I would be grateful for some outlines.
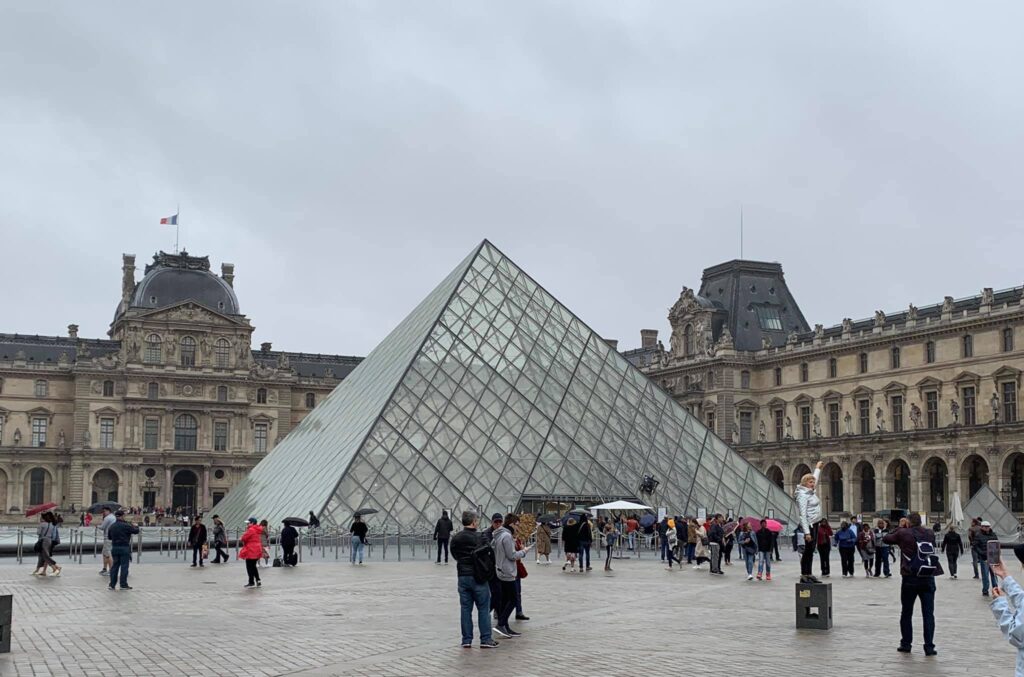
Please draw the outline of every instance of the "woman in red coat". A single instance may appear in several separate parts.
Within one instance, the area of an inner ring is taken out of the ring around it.
[[[248,582],[244,588],[261,587],[261,581],[257,567],[257,563],[263,554],[262,539],[263,528],[258,524],[256,517],[250,517],[248,521],[248,528],[241,537],[242,546],[237,557],[245,560]]]

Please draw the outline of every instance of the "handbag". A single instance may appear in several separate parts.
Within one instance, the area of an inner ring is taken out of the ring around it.
[[[203,559],[208,559],[209,547],[210,546],[206,543],[202,544],[202,549],[201,554]]]
[[[33,551],[36,553],[40,553],[42,550],[42,539],[38,539],[40,540],[37,540],[33,547]]]
[[[522,561],[523,560],[516,560],[517,574],[517,578],[524,579],[529,575]]]

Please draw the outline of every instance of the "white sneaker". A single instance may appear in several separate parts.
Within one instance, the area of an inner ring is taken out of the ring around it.
[[[702,569],[701,565],[696,565],[691,568],[694,570],[700,570]]]
[[[752,575],[748,575],[747,580],[749,581],[753,580],[753,576]]]

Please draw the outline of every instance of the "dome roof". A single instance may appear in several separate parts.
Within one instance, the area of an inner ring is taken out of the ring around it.
[[[173,306],[186,301],[192,301],[222,314],[235,315],[240,313],[238,301],[233,289],[225,280],[210,272],[209,257],[192,257],[183,251],[180,255],[161,253],[154,255],[154,262],[146,267],[145,275],[136,286],[129,304],[129,308],[156,309]]]

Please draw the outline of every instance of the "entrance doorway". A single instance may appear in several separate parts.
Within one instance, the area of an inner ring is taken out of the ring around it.
[[[174,476],[173,485],[172,508],[176,510],[179,508],[186,512],[195,512],[197,509],[196,501],[198,493],[198,479],[195,473],[189,470],[179,470]]]

